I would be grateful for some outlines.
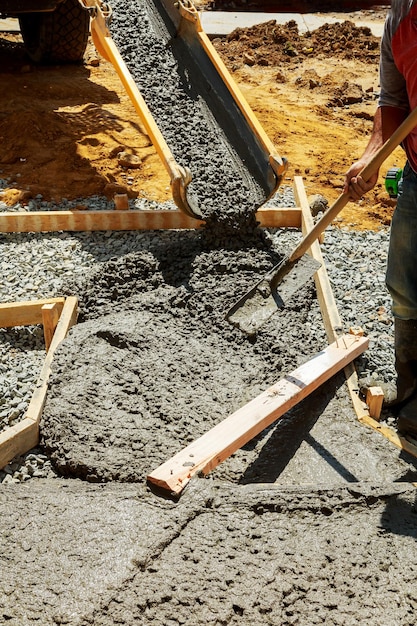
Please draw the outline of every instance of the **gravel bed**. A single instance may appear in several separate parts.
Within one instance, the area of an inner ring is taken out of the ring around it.
[[[78,277],[84,276],[111,259],[116,259],[138,249],[147,250],[157,238],[169,238],[170,233],[144,232],[47,233],[43,234],[0,234],[2,283],[0,287],[0,303],[66,295],[70,283]],[[389,380],[394,378],[393,341],[393,328],[389,296],[384,285],[384,276],[388,245],[388,229],[377,232],[355,231],[331,227],[326,232],[322,250],[338,308],[346,330],[351,326],[362,326],[370,339],[370,349],[357,362],[358,374],[369,374]],[[21,327],[0,330],[0,431],[20,421],[24,415],[45,356],[42,327]],[[21,459],[17,459],[0,472],[0,481],[19,482],[34,476],[50,476],[52,472],[48,459],[38,451],[32,451]],[[291,249],[300,238],[300,233],[295,229],[269,231],[275,248],[280,251]],[[325,342],[325,334],[321,318],[314,308],[305,324]],[[290,206],[294,204],[292,189],[284,186],[269,205]],[[92,209],[94,200],[90,198],[85,200]],[[103,207],[106,201],[100,198],[97,205]],[[14,210],[22,210],[17,204]]]

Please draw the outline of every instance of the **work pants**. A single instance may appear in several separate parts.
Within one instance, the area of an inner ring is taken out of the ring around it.
[[[386,284],[392,298],[392,312],[394,317],[404,320],[417,320],[417,175],[407,161],[404,169],[403,176],[399,184],[399,193],[396,208],[393,215],[391,226],[389,250],[386,277]]]

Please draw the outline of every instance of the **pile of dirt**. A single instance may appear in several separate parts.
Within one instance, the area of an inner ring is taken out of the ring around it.
[[[215,45],[220,54],[229,64],[238,65],[242,63],[249,65],[273,66],[277,67],[298,61],[299,57],[309,57],[326,58],[330,56],[341,60],[348,59],[365,60],[372,63],[379,60],[379,38],[375,37],[369,27],[359,27],[347,20],[342,23],[326,24],[313,31],[300,34],[297,23],[293,20],[283,25],[279,24],[275,19],[270,21],[247,28],[237,28],[223,40],[216,40]]]

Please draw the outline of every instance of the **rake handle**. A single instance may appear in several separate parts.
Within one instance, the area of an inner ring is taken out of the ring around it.
[[[369,162],[359,174],[367,182],[371,177],[381,166],[386,159],[392,152],[405,138],[413,129],[417,124],[417,108],[415,108],[402,123],[391,136],[375,154]],[[322,233],[326,228],[349,202],[350,198],[347,193],[342,193],[311,230],[294,249],[290,255],[289,262],[294,261],[301,257]]]

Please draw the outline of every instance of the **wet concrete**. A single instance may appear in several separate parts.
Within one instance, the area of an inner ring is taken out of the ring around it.
[[[269,155],[260,146],[212,64],[189,34],[177,35],[175,26],[165,10],[163,1],[155,0],[130,2],[113,0],[113,16],[110,26],[111,34],[154,119],[178,164],[191,172],[192,180],[186,193],[189,201],[204,218],[212,216],[224,220],[230,211],[236,220],[237,212],[247,213],[255,210],[265,202],[275,186],[269,178],[273,175],[268,163]],[[185,20],[184,29],[191,28]]]
[[[41,427],[42,443],[62,479],[1,489],[6,542],[2,551],[16,578],[24,575],[30,587],[6,583],[2,610],[11,625],[34,624],[40,614],[44,624],[110,625],[115,624],[251,624],[413,624],[415,609],[415,569],[414,548],[416,536],[415,487],[401,482],[417,480],[415,462],[378,434],[357,422],[342,374],[335,377],[204,478],[194,478],[177,503],[165,500],[146,490],[146,475],[191,441],[328,344],[323,333],[317,332],[318,306],[312,284],[307,284],[287,309],[269,320],[255,337],[249,338],[225,321],[225,313],[233,301],[276,262],[276,254],[262,237],[240,242],[239,249],[207,248],[204,232],[138,235],[136,251],[101,264],[100,269],[71,287],[80,296],[81,318],[57,352]]]
[[[137,485],[90,485],[77,481],[56,481],[4,486],[0,491],[2,539],[0,593],[0,621],[13,626],[41,623],[45,626],[59,624],[108,626],[114,624],[130,625],[227,624],[277,624],[414,625],[416,612],[415,585],[417,570],[415,559],[416,524],[415,489],[409,485],[381,486],[358,484],[331,489],[287,488],[260,485],[241,487],[196,480],[178,504],[156,498]]]
[[[61,478],[0,486],[1,543],[0,620],[13,626],[40,624],[102,625],[131,624],[329,624],[413,625],[415,618],[416,537],[415,486],[400,484],[417,480],[415,461],[357,420],[341,374],[335,377],[203,479],[195,478],[177,503],[162,499],[146,490],[146,475],[191,441],[328,344],[323,332],[318,331],[319,310],[312,283],[307,284],[286,309],[269,320],[255,337],[249,338],[225,321],[225,313],[232,302],[276,263],[278,255],[261,236],[231,242],[231,247],[208,248],[204,231],[138,234],[131,253],[102,263],[99,269],[70,286],[80,299],[81,318],[57,352],[41,427],[42,443]]]
[[[275,264],[277,252],[265,245],[265,238],[239,239],[240,249],[207,248],[204,231],[137,235],[137,251],[103,263],[95,272],[74,283],[70,290],[80,298],[80,321],[56,352],[41,424],[41,443],[60,475],[95,481],[143,482],[150,472],[191,442],[327,346],[324,329],[319,333],[320,313],[312,278],[282,310],[270,318],[255,336],[249,337],[226,321],[228,308]],[[284,418],[216,470],[216,475],[237,482],[267,482],[335,484],[341,481],[398,480],[413,467],[410,460],[399,460],[397,450],[381,437],[358,424],[341,374],[290,412]]]
[[[341,374],[331,380],[205,478],[194,478],[177,503],[166,500],[146,490],[146,475],[195,438],[328,344],[323,333],[317,332],[318,306],[312,284],[307,284],[288,308],[270,320],[254,338],[249,338],[228,323],[223,316],[232,302],[276,262],[276,254],[263,238],[240,242],[240,249],[207,248],[204,232],[176,233],[138,234],[135,251],[103,263],[99,269],[71,287],[80,296],[81,318],[57,352],[41,427],[42,442],[61,478],[1,487],[2,571],[10,572],[0,583],[0,617],[13,626],[35,623],[110,626],[114,624],[252,624],[413,624],[415,611],[415,543],[416,535],[415,488],[406,482],[417,481],[416,463],[375,432],[358,423]]]
[[[103,264],[97,272],[71,287],[80,299],[82,323],[75,327],[55,355],[53,373],[42,422],[42,443],[61,474],[92,480],[141,481],[151,470],[275,382],[280,376],[294,369],[323,347],[315,334],[310,333],[304,321],[317,309],[311,280],[278,319],[268,322],[256,337],[248,337],[226,321],[226,313],[232,302],[274,263],[275,253],[268,248],[257,248],[246,240],[246,247],[239,250],[207,249],[205,236],[197,233],[166,233],[162,240],[149,235],[149,249],[138,251]]]

